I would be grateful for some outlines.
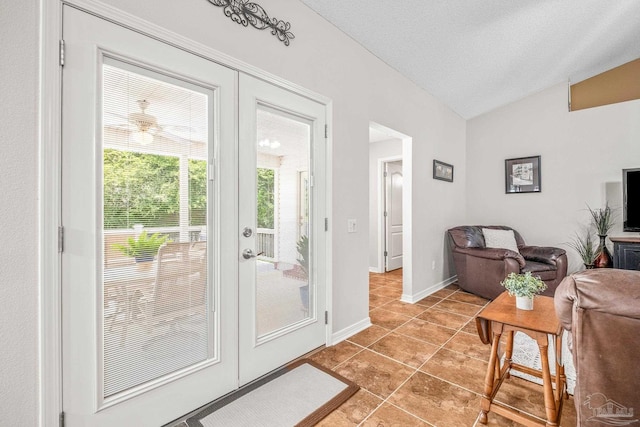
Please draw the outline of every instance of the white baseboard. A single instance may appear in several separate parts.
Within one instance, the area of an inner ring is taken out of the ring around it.
[[[384,273],[384,271],[380,271],[380,269],[376,267],[369,267],[369,272],[374,273]]]
[[[457,275],[456,275],[432,286],[413,295],[409,295],[403,294],[400,299],[403,302],[413,304],[432,294],[456,281],[457,279]]]
[[[327,344],[326,346],[335,345],[344,340],[366,329],[372,325],[369,317],[368,317],[354,324],[332,334],[331,338],[332,342]]]
[[[366,329],[372,325],[369,317],[366,318],[347,327],[339,331],[335,332],[331,335],[331,342],[326,344],[328,346],[335,345],[344,340]],[[414,304],[429,295],[453,283],[457,280],[457,276],[452,276],[452,277],[434,285],[412,296],[403,294],[401,298],[402,302]]]

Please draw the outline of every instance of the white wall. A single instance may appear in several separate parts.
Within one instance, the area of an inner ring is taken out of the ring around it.
[[[38,118],[38,63],[37,2],[2,2],[0,17],[0,98],[0,142],[1,146],[0,167],[0,217],[2,233],[0,248],[0,363],[0,412],[3,424],[37,425],[38,413],[38,371],[37,354],[38,332],[37,328],[38,292],[37,282],[38,266],[38,190],[37,186],[38,174],[37,124]]]
[[[201,0],[170,1],[166,0],[107,0],[110,4],[297,84],[333,99],[332,153],[333,207],[331,228],[333,241],[333,328],[336,333],[368,318],[368,193],[369,123],[373,121],[411,136],[414,164],[412,185],[416,192],[413,205],[414,233],[412,252],[415,261],[412,273],[415,294],[451,276],[443,244],[445,227],[464,222],[465,193],[464,180],[466,122],[440,102],[400,75],[298,1],[284,0],[263,0],[261,4],[271,16],[290,21],[296,38],[287,48],[268,32],[242,27],[223,15],[223,9]],[[0,250],[0,305],[0,341],[3,345],[1,369],[0,414],[23,425],[36,425],[38,406],[37,384],[38,254],[38,141],[37,137],[38,81],[38,2],[4,2],[0,21],[2,54],[0,88],[3,112],[1,116],[0,137],[3,144],[0,173],[0,187],[3,198],[2,209],[3,243]],[[431,161],[435,156],[456,166],[456,182],[448,185],[431,179]],[[356,218],[361,227],[358,233],[347,233],[347,218]],[[432,270],[424,260],[437,261],[437,268]]]
[[[384,272],[384,266],[379,265],[379,255],[378,248],[383,237],[379,231],[380,217],[380,210],[379,202],[381,191],[384,191],[379,160],[393,157],[398,158],[402,156],[402,140],[396,139],[390,139],[390,140],[371,143],[369,147],[369,251],[369,263],[370,271],[379,272]]]
[[[593,208],[603,207],[607,200],[612,207],[618,208],[616,224],[610,235],[623,235],[621,215],[622,195],[621,184],[623,168],[640,167],[640,100],[633,101],[568,113],[566,84],[560,84],[530,97],[468,121],[467,130],[467,209],[470,222],[481,224],[502,224],[509,225],[519,230],[527,243],[559,246],[567,249],[570,261],[568,270],[573,273],[583,265],[574,251],[566,245],[584,225],[589,223],[587,204]],[[505,194],[504,159],[541,154],[541,193],[521,194]]]

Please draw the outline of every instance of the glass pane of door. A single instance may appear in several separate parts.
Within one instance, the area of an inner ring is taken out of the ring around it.
[[[256,263],[256,318],[257,342],[273,333],[310,318],[313,298],[312,268],[309,251],[310,199],[309,175],[311,136],[311,125],[308,121],[266,106],[258,106],[256,121],[257,126],[256,205],[257,226],[256,249],[258,256]]]
[[[102,331],[103,397],[108,397],[175,372],[212,357],[212,330],[207,308],[210,303],[207,254],[208,198],[207,162],[211,135],[209,120],[212,92],[194,85],[110,59],[103,66],[103,113],[102,180],[103,186],[102,256],[102,315],[100,321]]]

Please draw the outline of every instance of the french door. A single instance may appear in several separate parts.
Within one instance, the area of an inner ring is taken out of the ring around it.
[[[326,240],[324,227],[325,181],[325,107],[320,104],[247,75],[240,74],[240,85],[239,204],[240,248],[243,254],[239,265],[240,383],[244,384],[323,344],[325,340],[325,326]]]
[[[62,257],[62,294],[63,408],[67,426],[162,425],[325,343],[325,237],[322,229],[324,202],[324,106],[315,102],[66,5],[63,12],[66,58],[63,70],[62,141],[62,221],[65,236]]]
[[[237,387],[237,329],[229,326],[236,322],[235,270],[221,266],[235,264],[235,234],[227,224],[235,224],[235,167],[218,159],[234,159],[234,96],[236,72],[65,5],[63,13],[67,60],[63,69],[62,216],[66,237],[62,256],[63,370],[63,405],[67,426],[161,425]],[[158,242],[176,250],[159,260]]]

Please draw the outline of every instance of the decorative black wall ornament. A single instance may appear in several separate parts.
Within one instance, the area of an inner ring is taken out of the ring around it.
[[[293,34],[289,31],[291,27],[290,23],[274,18],[270,18],[264,9],[259,5],[248,0],[207,0],[212,4],[220,7],[224,7],[224,14],[235,22],[246,27],[250,24],[255,28],[260,30],[271,29],[271,33],[274,35],[287,46],[290,44],[290,40],[295,38]]]

